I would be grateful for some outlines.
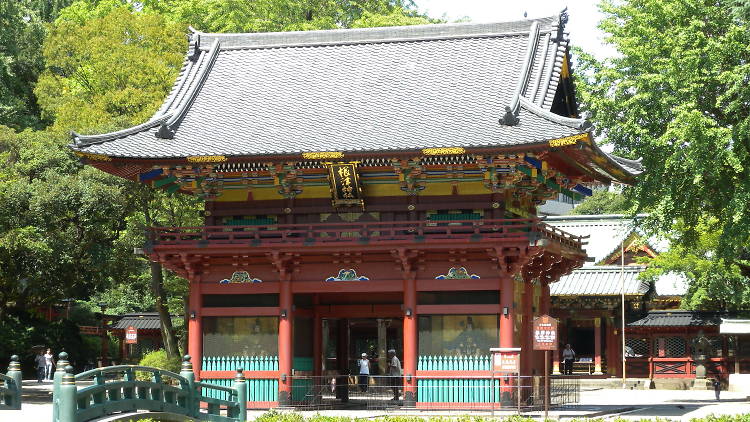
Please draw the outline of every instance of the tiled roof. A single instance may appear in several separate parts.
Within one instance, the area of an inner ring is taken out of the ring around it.
[[[550,295],[555,296],[601,296],[620,295],[622,291],[622,283],[624,278],[625,295],[642,295],[648,292],[649,288],[648,282],[637,279],[639,274],[646,268],[641,266],[626,266],[621,273],[621,266],[597,266],[578,269],[563,277],[557,282],[550,285]]]
[[[722,316],[727,316],[727,314],[722,312],[709,312],[695,311],[675,310],[673,311],[650,311],[644,318],[628,324],[629,327],[676,327],[699,326],[715,326],[720,324]]]
[[[584,264],[584,266],[595,266],[617,249],[623,240],[636,230],[633,219],[620,215],[582,215],[578,216],[550,216],[545,218],[545,222],[575,236],[588,236],[588,239],[584,239],[587,243],[584,247],[586,253],[592,260]],[[651,246],[650,239],[646,239]]]
[[[246,156],[325,151],[359,152],[416,150],[433,147],[495,147],[540,143],[590,131],[585,121],[551,114],[550,110],[569,45],[563,30],[566,14],[541,19],[491,24],[450,24],[398,27],[255,34],[218,34],[192,33],[188,57],[172,92],[154,118],[142,125],[109,134],[88,136],[73,134],[74,150],[113,157],[162,158],[202,155]],[[500,124],[508,109],[519,119],[517,125]],[[610,156],[609,162],[628,170]]]
[[[130,325],[139,330],[144,329],[153,329],[160,330],[160,321],[159,314],[155,312],[151,313],[144,313],[126,314],[116,323],[111,327],[114,329],[127,329]]]

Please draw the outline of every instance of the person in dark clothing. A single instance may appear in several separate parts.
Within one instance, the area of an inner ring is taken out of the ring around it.
[[[716,401],[720,401],[721,382],[720,382],[718,378],[715,378],[712,383],[715,393]]]
[[[562,353],[564,366],[563,373],[565,375],[572,375],[573,371],[573,364],[575,360],[576,355],[570,344],[566,344],[565,348]]]
[[[43,350],[40,350],[35,358],[35,365],[37,372],[37,382],[42,384],[45,374],[46,360],[43,354]]]

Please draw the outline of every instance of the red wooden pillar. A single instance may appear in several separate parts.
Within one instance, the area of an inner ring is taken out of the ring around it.
[[[594,371],[594,375],[602,375],[602,365],[601,367],[602,359],[601,361],[602,352],[601,343],[602,345],[601,336],[601,318],[597,317],[594,320],[594,340],[595,344]]]
[[[555,375],[561,375],[561,370],[560,359],[562,351],[564,347],[563,333],[566,331],[565,327],[565,323],[566,319],[561,317],[558,322],[558,350],[552,352],[552,373]]]
[[[280,309],[278,337],[279,381],[278,401],[279,405],[288,405],[291,401],[291,395],[292,381],[291,377],[293,360],[293,346],[292,329],[293,313],[292,308],[293,302],[290,278],[287,272],[282,272],[280,278],[279,311]]]
[[[318,306],[319,304],[319,296],[316,294],[313,298],[314,309],[313,322],[313,363],[314,361],[313,370],[313,375],[318,376],[322,375],[322,362],[323,357],[322,338],[323,334],[322,329],[322,320]]]
[[[550,287],[548,282],[542,282],[541,285],[540,310],[542,315],[550,315],[551,309],[551,304]]]
[[[404,372],[404,406],[414,406],[417,396],[417,388],[416,373],[418,354],[418,338],[417,315],[416,308],[417,304],[416,295],[416,282],[413,272],[406,272],[404,279],[404,308],[405,314],[403,328],[404,362],[403,366]]]
[[[501,309],[499,333],[499,348],[512,348],[517,346],[514,343],[514,321],[515,317],[514,302],[514,281],[513,276],[504,272],[500,274],[500,299]],[[500,384],[507,387],[501,389],[501,402],[505,405],[510,405],[516,402],[513,398],[515,388],[511,387],[516,383],[509,377],[503,377]],[[523,362],[523,357],[520,361]]]
[[[501,290],[500,294],[501,310],[502,314],[500,318],[499,347],[504,348],[514,347],[513,335],[514,321],[514,314],[515,314],[513,305],[514,293],[514,281],[511,275],[505,274],[501,274]]]
[[[201,285],[199,280],[192,280],[189,284],[189,293],[188,306],[189,310],[188,333],[188,353],[191,357],[191,362],[194,369],[196,380],[200,380],[202,356],[202,341],[203,337],[201,309]]]
[[[522,346],[522,355],[521,359],[522,363],[522,376],[532,376],[533,360],[532,339],[533,297],[534,288],[532,283],[525,281],[523,282],[524,289],[522,301],[522,313],[523,317],[522,322],[521,340]]]

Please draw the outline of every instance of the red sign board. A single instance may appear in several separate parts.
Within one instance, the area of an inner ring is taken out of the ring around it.
[[[543,315],[533,319],[533,350],[558,350],[558,324],[557,320],[548,315]]]
[[[128,326],[125,333],[125,340],[126,344],[136,344],[137,342],[137,330],[136,328],[132,326]]]
[[[493,354],[493,372],[508,374],[517,373],[520,371],[520,354],[517,352],[499,352]]]

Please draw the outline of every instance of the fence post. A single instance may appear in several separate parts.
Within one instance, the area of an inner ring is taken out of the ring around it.
[[[66,352],[62,352],[58,355],[58,359],[53,379],[53,422],[59,422],[59,408],[60,388],[63,376],[65,375],[65,367],[69,365],[68,359],[68,355]]]
[[[237,392],[238,408],[237,422],[245,422],[247,417],[247,387],[246,380],[244,376],[242,368],[238,368],[237,373],[235,377],[234,387]]]
[[[18,355],[11,355],[10,362],[7,374],[7,376],[11,377],[16,385],[16,391],[17,393],[13,403],[13,408],[19,410],[21,409],[22,385],[22,376],[20,364]]]
[[[195,389],[195,375],[194,373],[190,355],[183,356],[180,375],[188,380],[188,390],[187,403],[188,411],[187,416],[192,417],[198,417],[199,407],[200,392]]]
[[[77,401],[76,400],[77,387],[73,373],[73,366],[67,365],[64,369],[65,373],[62,377],[59,390],[59,400],[57,400],[59,405],[59,422],[76,422]]]

